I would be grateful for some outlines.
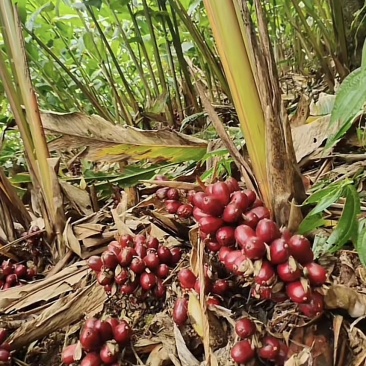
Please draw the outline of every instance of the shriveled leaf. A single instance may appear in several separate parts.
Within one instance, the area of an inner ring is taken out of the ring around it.
[[[199,366],[200,364],[199,362],[190,351],[188,348],[178,327],[174,324],[174,334],[176,342],[176,346],[179,359],[182,365],[183,366]]]
[[[319,96],[318,100],[316,102],[312,101],[310,105],[310,114],[313,116],[322,116],[326,115],[331,114],[331,113],[333,109],[336,97],[335,95],[324,93],[320,93]]]
[[[76,237],[70,224],[70,218],[66,224],[63,235],[63,239],[67,247],[80,257],[81,257],[82,253],[81,246],[79,241]]]
[[[60,114],[54,113],[42,113],[42,122],[46,133],[55,136],[60,136],[49,143],[50,149],[59,150],[83,147],[87,146],[89,148],[86,153],[86,157],[92,160],[99,161],[120,161],[124,160],[133,161],[147,160],[157,162],[171,162],[176,163],[193,160],[199,161],[206,152],[207,146],[207,142],[203,140],[166,129],[146,131],[130,127],[122,127],[111,123],[96,115],[88,116],[81,113]]]
[[[200,302],[195,294],[191,293],[190,293],[189,297],[188,308],[188,313],[193,327],[197,334],[202,338],[203,338],[204,334],[204,322],[202,309],[200,303]]]
[[[90,223],[80,223],[82,224],[75,225],[73,226],[73,230],[74,234],[77,239],[78,240],[82,240],[86,238],[101,234],[105,230],[106,226],[105,225]]]
[[[93,210],[92,209],[92,205],[90,197],[87,191],[79,188],[69,183],[59,180],[59,183],[64,194],[67,198],[71,204],[78,213],[83,216],[92,214]]]

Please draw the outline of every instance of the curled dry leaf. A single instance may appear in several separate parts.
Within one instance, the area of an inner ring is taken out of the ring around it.
[[[188,310],[189,317],[192,325],[197,334],[202,338],[204,337],[204,317],[200,302],[196,295],[195,294],[191,292],[189,295]]]
[[[328,309],[335,309],[339,308],[347,311],[351,317],[357,318],[366,315],[366,295],[358,293],[358,292],[346,286],[342,285],[332,285],[328,290],[324,298],[325,304]]]
[[[174,324],[174,333],[176,344],[177,353],[182,366],[198,366],[201,364],[200,363],[189,350],[178,327]]]

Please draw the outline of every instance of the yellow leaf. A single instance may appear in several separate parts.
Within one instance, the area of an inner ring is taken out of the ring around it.
[[[201,305],[198,299],[194,293],[190,293],[189,297],[188,308],[188,312],[190,320],[194,329],[198,335],[202,338],[204,335],[204,326],[203,322],[204,322]]]

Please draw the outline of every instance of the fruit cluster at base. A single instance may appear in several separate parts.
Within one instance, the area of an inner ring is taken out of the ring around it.
[[[118,366],[123,348],[129,343],[132,333],[132,329],[126,321],[115,318],[106,319],[105,321],[94,318],[90,318],[85,323],[80,333],[79,342],[65,347],[62,353],[62,363],[69,365],[79,363],[80,366],[100,366],[105,365]]]
[[[30,261],[25,264],[19,263],[14,264],[9,260],[3,260],[0,270],[0,290],[7,290],[12,287],[21,286],[25,282],[34,280],[37,274],[37,268],[34,263]]]
[[[98,283],[104,287],[107,293],[111,293],[115,284],[122,295],[130,295],[136,293],[140,288],[144,295],[151,295],[157,298],[165,299],[166,291],[166,287],[163,282],[169,275],[171,268],[178,263],[181,257],[182,253],[179,248],[174,248],[170,249],[159,242],[157,238],[140,234],[135,236],[127,235],[123,235],[117,240],[110,242],[107,249],[99,256],[93,256],[89,258],[87,262],[89,267],[96,273]]]

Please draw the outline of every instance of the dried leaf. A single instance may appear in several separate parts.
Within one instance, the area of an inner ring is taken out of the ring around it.
[[[66,224],[63,234],[63,238],[65,243],[67,247],[80,257],[81,257],[82,253],[81,246],[79,241],[74,234],[71,226],[70,223],[71,217]]]
[[[97,235],[99,235],[103,233],[106,227],[106,225],[88,223],[80,224],[72,226],[73,232],[77,240],[83,240],[90,237]]]
[[[189,318],[194,329],[198,335],[202,338],[204,337],[204,322],[202,310],[199,299],[197,297],[194,293],[190,292],[189,296],[188,309]]]
[[[82,216],[89,215],[93,213],[92,207],[92,203],[88,192],[85,190],[63,181],[60,178],[59,183],[64,194],[67,198],[76,211]]]
[[[297,108],[295,116],[291,119],[290,123],[292,127],[295,127],[300,126],[305,124],[307,119],[309,115],[309,111],[310,99],[306,96],[301,94],[300,99]]]
[[[176,344],[177,351],[179,359],[181,362],[182,366],[199,366],[200,364],[199,362],[189,350],[186,345],[181,333],[178,327],[174,324],[174,333]]]

